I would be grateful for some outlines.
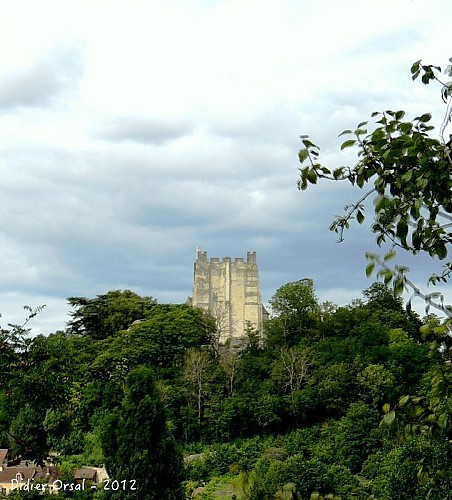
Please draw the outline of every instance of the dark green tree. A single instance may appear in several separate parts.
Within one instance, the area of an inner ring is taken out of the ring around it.
[[[187,349],[200,347],[209,343],[209,334],[215,330],[215,322],[213,318],[202,310],[184,304],[176,305],[156,305],[150,313],[148,318],[137,322],[127,329],[119,332],[114,336],[101,341],[102,347],[98,356],[93,360],[92,369],[100,379],[115,380],[122,385],[126,376],[131,370],[140,365],[151,365],[159,376],[172,377],[174,373],[182,369],[184,357]]]
[[[104,420],[104,430],[101,437],[108,471],[113,479],[125,482],[127,490],[114,495],[114,498],[132,498],[148,500],[178,500],[183,498],[181,485],[182,473],[182,457],[166,424],[165,409],[157,390],[152,370],[145,367],[138,367],[130,372],[127,378],[124,397],[120,408]]]
[[[75,310],[70,313],[71,319],[68,324],[68,330],[72,333],[80,334],[91,337],[96,340],[108,338],[112,336],[119,331],[127,329],[134,321],[146,318],[151,310],[156,305],[156,301],[151,297],[141,297],[135,293],[129,290],[114,290],[93,299],[82,297],[72,297],[68,298],[68,303]]]

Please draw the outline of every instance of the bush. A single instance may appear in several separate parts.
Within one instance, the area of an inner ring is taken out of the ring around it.
[[[284,447],[289,455],[301,454],[306,458],[311,458],[313,446],[319,441],[319,436],[321,427],[319,424],[311,427],[297,429],[291,432],[284,437]]]
[[[452,461],[452,447],[449,441],[433,441],[423,437],[416,437],[409,441],[385,454],[381,452],[372,455],[365,463],[363,467],[363,475],[372,480],[371,489],[376,498],[390,498],[396,500],[423,500],[427,498],[448,498],[452,489],[452,475],[450,465]]]
[[[285,463],[278,460],[272,460],[267,457],[262,457],[257,461],[256,466],[251,475],[249,495],[249,500],[273,500],[275,494],[280,488],[281,490],[286,482],[286,470]]]

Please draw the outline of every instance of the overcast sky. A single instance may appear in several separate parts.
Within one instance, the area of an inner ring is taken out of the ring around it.
[[[353,226],[342,245],[328,229],[331,219],[360,194],[348,188],[326,183],[302,193],[297,190],[299,135],[308,133],[322,148],[322,158],[330,167],[354,162],[353,152],[340,153],[338,133],[368,118],[374,110],[405,109],[409,118],[432,111],[437,126],[445,115],[439,87],[412,82],[409,69],[414,60],[446,66],[450,56],[451,0],[310,1],[186,0],[105,1],[17,0],[3,4],[0,24],[0,325],[24,319],[23,305],[48,305],[32,324],[34,333],[48,333],[66,327],[69,295],[93,297],[114,289],[130,289],[163,302],[184,302],[191,293],[196,245],[212,256],[246,257],[246,251],[256,250],[264,302],[285,282],[311,276],[320,299],[346,305],[373,282],[365,278],[365,250],[376,251],[373,237],[365,227]],[[412,279],[423,285],[432,269],[429,259],[409,259],[400,254],[399,259],[412,267]]]

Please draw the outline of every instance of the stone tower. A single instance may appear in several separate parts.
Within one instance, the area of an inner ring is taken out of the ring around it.
[[[191,302],[193,306],[209,310],[216,320],[220,336],[220,342],[224,342],[229,339],[234,343],[242,339],[248,322],[257,330],[261,330],[263,320],[269,316],[262,303],[258,270],[256,258],[256,252],[247,252],[247,259],[239,258],[232,260],[229,256],[222,259],[213,257],[208,259],[207,252],[197,251],[194,267],[194,277],[193,296]]]

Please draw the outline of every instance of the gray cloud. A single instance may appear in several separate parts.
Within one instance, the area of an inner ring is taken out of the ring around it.
[[[115,118],[111,123],[109,123],[103,126],[97,134],[99,138],[115,142],[131,141],[141,144],[154,144],[158,145],[188,135],[191,131],[191,126],[187,123],[178,119],[171,121],[167,119],[160,119],[151,117],[129,116]]]
[[[81,73],[82,69],[80,52],[69,47],[57,49],[31,66],[15,73],[4,76],[0,81],[0,109],[6,110],[20,106],[27,107],[45,107],[61,92],[75,85],[77,79]]]
[[[0,80],[0,100],[2,135],[0,171],[0,313],[17,310],[20,321],[23,305],[50,304],[37,320],[46,331],[64,327],[65,298],[71,295],[93,296],[111,289],[128,288],[165,302],[183,302],[191,292],[196,244],[213,256],[246,257],[246,250],[257,250],[264,300],[268,300],[279,285],[307,276],[313,278],[319,296],[345,304],[372,283],[365,276],[365,250],[375,250],[374,236],[364,226],[353,226],[340,246],[328,228],[330,222],[358,194],[349,187],[323,182],[305,192],[297,192],[299,135],[308,132],[321,147],[322,161],[332,167],[357,161],[353,151],[339,152],[341,129],[352,128],[375,110],[408,105],[418,114],[419,101],[434,113],[442,104],[432,89],[414,85],[403,67],[407,50],[414,50],[407,64],[417,57],[418,39],[399,27],[396,14],[390,18],[395,25],[379,38],[375,35],[378,23],[356,3],[356,16],[345,17],[344,24],[326,16],[324,8],[315,10],[319,23],[311,22],[301,7],[275,19],[272,5],[261,8],[275,35],[269,39],[267,29],[253,29],[254,10],[242,12],[243,30],[230,39],[222,16],[179,24],[184,51],[176,37],[170,51],[154,41],[171,32],[172,14],[158,32],[144,28],[138,37],[117,38],[117,30],[99,30],[101,18],[92,20],[92,28],[80,34],[85,60],[75,48],[43,55],[35,65]],[[422,285],[430,261],[413,261],[413,279]],[[418,11],[420,39],[426,41],[434,26]],[[142,63],[148,55],[148,46],[159,47],[151,68]],[[236,20],[235,7],[227,2],[219,2],[230,20]],[[393,50],[401,33],[403,58]],[[372,7],[373,13],[383,18],[383,7]],[[199,51],[213,59],[208,68]],[[340,12],[343,8],[330,1],[330,10]],[[217,47],[205,43],[217,39]]]

